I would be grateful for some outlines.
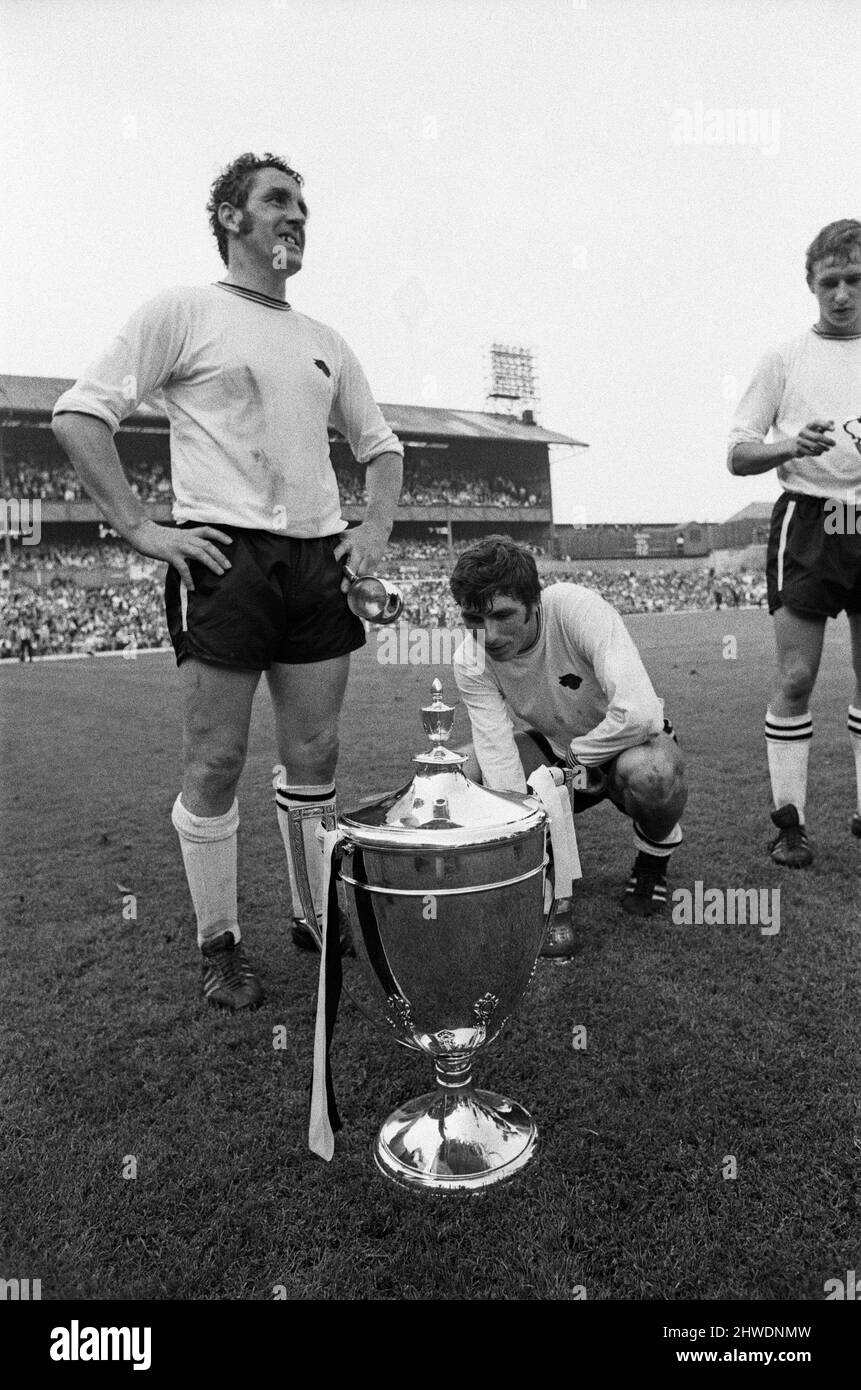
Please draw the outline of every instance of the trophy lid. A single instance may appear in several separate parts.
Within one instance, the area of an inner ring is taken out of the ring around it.
[[[538,798],[520,793],[492,791],[470,780],[463,771],[467,758],[444,747],[453,729],[455,708],[443,703],[441,682],[435,678],[432,687],[433,700],[421,710],[423,726],[432,746],[430,751],[414,754],[415,776],[405,786],[352,813],[338,818],[341,830],[360,844],[373,846],[454,848],[518,837],[543,823],[547,816]]]

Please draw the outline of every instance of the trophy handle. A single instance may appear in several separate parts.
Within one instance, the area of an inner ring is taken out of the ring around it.
[[[323,943],[321,926],[317,917],[308,871],[302,822],[303,811],[290,809],[288,813],[289,831],[297,888],[308,928],[322,954]],[[337,858],[333,857],[331,873],[334,877],[340,922],[330,923],[330,929],[338,930],[342,948],[350,944],[349,955],[354,955],[352,928],[345,887],[341,875],[341,861],[345,857],[348,861],[356,849],[349,839],[343,839],[337,851]],[[361,988],[361,977],[354,971],[346,971],[342,988],[367,1021],[384,1032],[388,1032],[385,1014],[374,1006]],[[396,1039],[402,1046],[412,1050],[420,1050],[417,1044]],[[398,993],[396,983],[393,983],[393,996]],[[368,940],[374,940],[373,933],[368,933]],[[333,825],[325,828],[337,828],[333,817]]]
[[[322,934],[313,897],[308,870],[306,855],[303,822],[309,817],[302,807],[287,810],[288,829],[294,873],[305,922],[318,947],[322,950]],[[323,822],[326,829],[335,829],[335,815],[333,815],[324,818]],[[318,813],[316,807],[313,814],[317,819]]]

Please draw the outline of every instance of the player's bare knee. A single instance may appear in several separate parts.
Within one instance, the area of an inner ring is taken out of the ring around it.
[[[337,724],[325,726],[304,737],[297,737],[293,734],[288,745],[281,749],[282,760],[290,780],[311,783],[331,778],[334,774],[339,752],[339,740]]]
[[[207,799],[217,799],[233,791],[244,768],[246,749],[244,741],[236,740],[226,740],[222,742],[186,747],[185,770],[186,779]]]
[[[623,783],[627,801],[633,804],[639,817],[648,816],[670,821],[670,829],[681,813],[687,798],[683,759],[676,743],[669,746],[644,745],[641,749],[629,750],[637,756],[629,757],[623,770]]]
[[[815,680],[815,674],[808,663],[801,659],[791,659],[782,663],[779,673],[779,689],[784,699],[793,703],[806,702],[812,691]]]

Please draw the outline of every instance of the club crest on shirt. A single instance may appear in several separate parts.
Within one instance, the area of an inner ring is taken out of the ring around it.
[[[559,684],[566,688],[573,690],[577,690],[582,683],[582,677],[572,673],[567,673],[559,677]]]
[[[332,376],[329,368],[325,361],[321,359],[314,359],[315,364],[328,379]]]

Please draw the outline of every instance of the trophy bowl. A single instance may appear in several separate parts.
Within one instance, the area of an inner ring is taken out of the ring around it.
[[[339,897],[349,919],[356,960],[345,984],[359,1006],[403,1046],[426,1053],[434,1062],[436,1089],[397,1108],[384,1123],[375,1142],[375,1160],[384,1174],[406,1187],[476,1190],[515,1174],[536,1152],[537,1130],[526,1109],[507,1097],[473,1087],[473,1055],[496,1039],[530,983],[546,927],[544,907],[547,815],[537,796],[493,792],[469,780],[462,769],[466,759],[442,746],[452,729],[454,709],[442,703],[440,682],[434,681],[434,701],[421,712],[433,749],[413,757],[416,773],[406,786],[340,819]]]

